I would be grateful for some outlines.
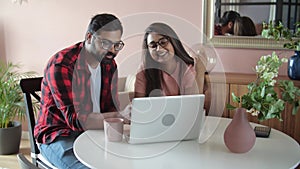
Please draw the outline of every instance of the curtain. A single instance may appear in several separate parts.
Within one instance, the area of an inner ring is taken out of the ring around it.
[[[222,11],[227,11],[232,10],[238,12],[239,12],[239,5],[227,5],[229,6],[225,5],[227,6],[222,6]],[[223,3],[238,3],[241,1],[239,0],[222,0]]]
[[[276,5],[270,5],[269,20],[270,21],[274,21],[275,20],[276,10]],[[276,2],[276,0],[270,0],[270,2]]]

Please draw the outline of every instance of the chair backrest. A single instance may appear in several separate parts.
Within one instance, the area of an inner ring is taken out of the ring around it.
[[[32,161],[34,165],[43,167],[44,168],[56,168],[50,164],[46,159],[41,156],[40,151],[34,137],[34,127],[36,123],[36,115],[34,111],[33,104],[33,98],[37,99],[35,100],[39,102],[40,102],[40,97],[38,93],[42,90],[41,89],[42,77],[38,77],[34,78],[29,78],[21,79],[20,84],[22,90],[24,94],[24,100],[26,107],[26,117],[28,122],[29,138],[30,138],[31,152]]]
[[[21,153],[19,153],[18,155],[17,153],[18,164],[19,162],[20,169],[40,169],[32,163]]]

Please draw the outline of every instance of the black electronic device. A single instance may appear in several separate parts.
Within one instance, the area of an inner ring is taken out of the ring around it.
[[[270,127],[256,126],[254,129],[256,136],[257,137],[264,137],[265,138],[269,137],[269,136],[271,129]]]

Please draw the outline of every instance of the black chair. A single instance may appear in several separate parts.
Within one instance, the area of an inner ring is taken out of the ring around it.
[[[19,162],[20,169],[41,169],[39,168],[32,163],[21,153],[19,154],[17,154],[18,164]]]
[[[51,163],[46,160],[46,158],[41,155],[40,152],[37,142],[35,141],[34,134],[34,128],[36,121],[36,117],[33,106],[33,98],[37,99],[35,100],[39,102],[40,102],[40,97],[38,93],[41,91],[41,87],[42,77],[39,77],[35,78],[31,78],[21,79],[20,84],[22,90],[24,94],[24,99],[26,107],[26,117],[28,122],[29,138],[30,138],[31,152],[32,161],[35,166],[44,168],[49,169],[57,169]]]

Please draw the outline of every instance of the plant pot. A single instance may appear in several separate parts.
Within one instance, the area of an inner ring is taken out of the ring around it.
[[[237,108],[233,118],[229,125],[227,127],[224,133],[224,142],[226,146],[231,152],[236,153],[245,153],[251,150],[254,145],[256,140],[256,136],[255,133],[248,120],[246,109],[242,108]]]
[[[15,154],[19,152],[19,148],[21,139],[22,130],[21,123],[16,121],[13,122],[13,127],[4,128],[0,128],[0,155],[2,155]]]
[[[295,80],[300,80],[300,51],[295,51],[294,55],[289,58],[288,63],[288,75],[290,79]]]

